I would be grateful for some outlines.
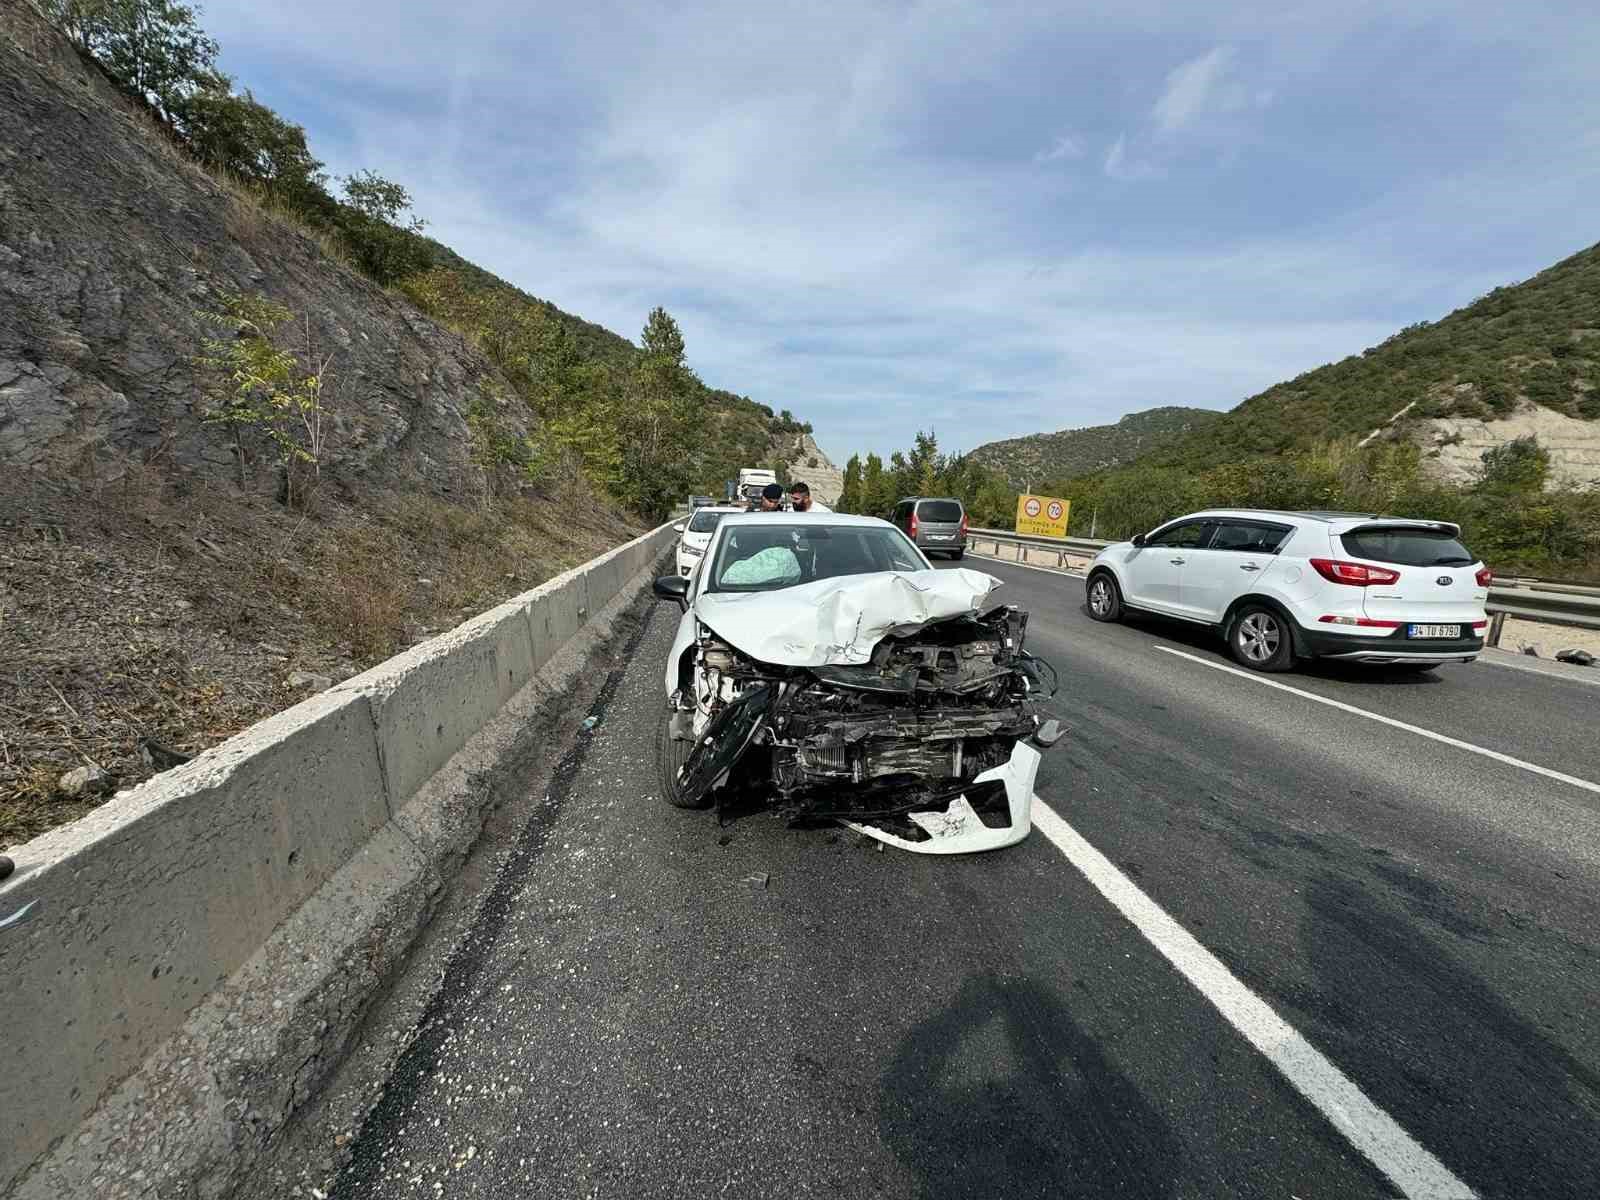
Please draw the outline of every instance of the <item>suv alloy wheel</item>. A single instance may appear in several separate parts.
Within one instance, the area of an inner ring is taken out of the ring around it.
[[[1247,604],[1238,611],[1230,625],[1228,641],[1234,658],[1242,665],[1252,670],[1267,672],[1285,671],[1293,664],[1292,634],[1285,619],[1271,608],[1257,604]]]
[[[1087,606],[1092,619],[1102,622],[1113,622],[1121,617],[1123,609],[1122,599],[1115,579],[1109,571],[1101,571],[1089,579],[1087,594]]]

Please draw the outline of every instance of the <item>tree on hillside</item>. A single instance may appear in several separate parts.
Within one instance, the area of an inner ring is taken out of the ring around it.
[[[220,79],[214,64],[220,47],[198,26],[198,9],[168,0],[33,0],[41,13],[131,92],[151,105],[166,120],[174,122],[189,98]]]
[[[861,511],[862,468],[859,456],[854,454],[849,458],[843,473],[843,487],[837,505],[839,511],[847,513],[857,513]]]
[[[1550,456],[1533,435],[1528,435],[1489,449],[1482,454],[1483,473],[1476,489],[1486,494],[1535,495],[1543,491],[1549,473]]]
[[[184,102],[177,126],[195,154],[206,166],[268,189],[300,209],[330,208],[324,189],[326,178],[321,169],[323,164],[309,152],[304,129],[283,119],[271,109],[257,102],[251,93],[235,94],[226,78],[219,76],[214,86],[200,90]]]
[[[432,263],[432,250],[421,235],[426,223],[411,212],[411,198],[406,188],[366,169],[342,180],[345,203],[338,222],[362,269],[378,283],[388,285],[427,269]]]
[[[858,512],[866,515],[886,516],[892,507],[892,481],[886,477],[882,460],[877,454],[869,452],[863,472]]]
[[[657,306],[649,314],[641,338],[641,348],[647,361],[659,368],[682,372],[687,370],[685,363],[685,342],[680,328],[675,320],[663,307]]]
[[[933,431],[916,431],[912,449],[903,461],[904,465],[900,470],[903,478],[902,487],[905,494],[930,495],[935,493],[940,461],[937,439]]]
[[[694,473],[700,410],[694,399],[699,382],[685,364],[685,344],[680,328],[667,311],[659,306],[650,313],[641,337],[641,354],[617,416],[623,432],[624,458],[620,497],[647,516],[662,516],[687,490]]]

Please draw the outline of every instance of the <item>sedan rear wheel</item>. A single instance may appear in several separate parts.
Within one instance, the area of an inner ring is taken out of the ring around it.
[[[1242,665],[1255,671],[1274,672],[1288,670],[1293,660],[1291,635],[1286,622],[1278,613],[1266,607],[1253,605],[1240,610],[1230,628],[1229,642],[1233,657]]]
[[[1119,588],[1114,577],[1108,571],[1102,571],[1090,577],[1087,592],[1087,604],[1090,616],[1096,621],[1109,622],[1118,620],[1122,616],[1123,604]]]

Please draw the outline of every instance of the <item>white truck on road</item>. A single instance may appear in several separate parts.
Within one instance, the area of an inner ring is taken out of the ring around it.
[[[758,500],[762,491],[767,485],[777,483],[777,475],[773,470],[745,468],[739,471],[736,498],[752,502]]]

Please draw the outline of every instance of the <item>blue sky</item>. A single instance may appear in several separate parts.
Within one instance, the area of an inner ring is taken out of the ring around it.
[[[664,304],[683,326],[691,364],[705,380],[809,419],[831,457],[905,447],[916,428],[934,428],[944,449],[967,449],[993,438],[1100,423],[1162,403],[1227,408],[1265,386],[1357,351],[1600,241],[1600,6],[1589,3],[1276,2],[961,3],[657,3],[376,0],[215,2],[202,15],[237,83],[306,128],[313,149],[336,174],[369,167],[408,186],[435,236],[486,268],[559,306],[635,339],[651,306]]]

